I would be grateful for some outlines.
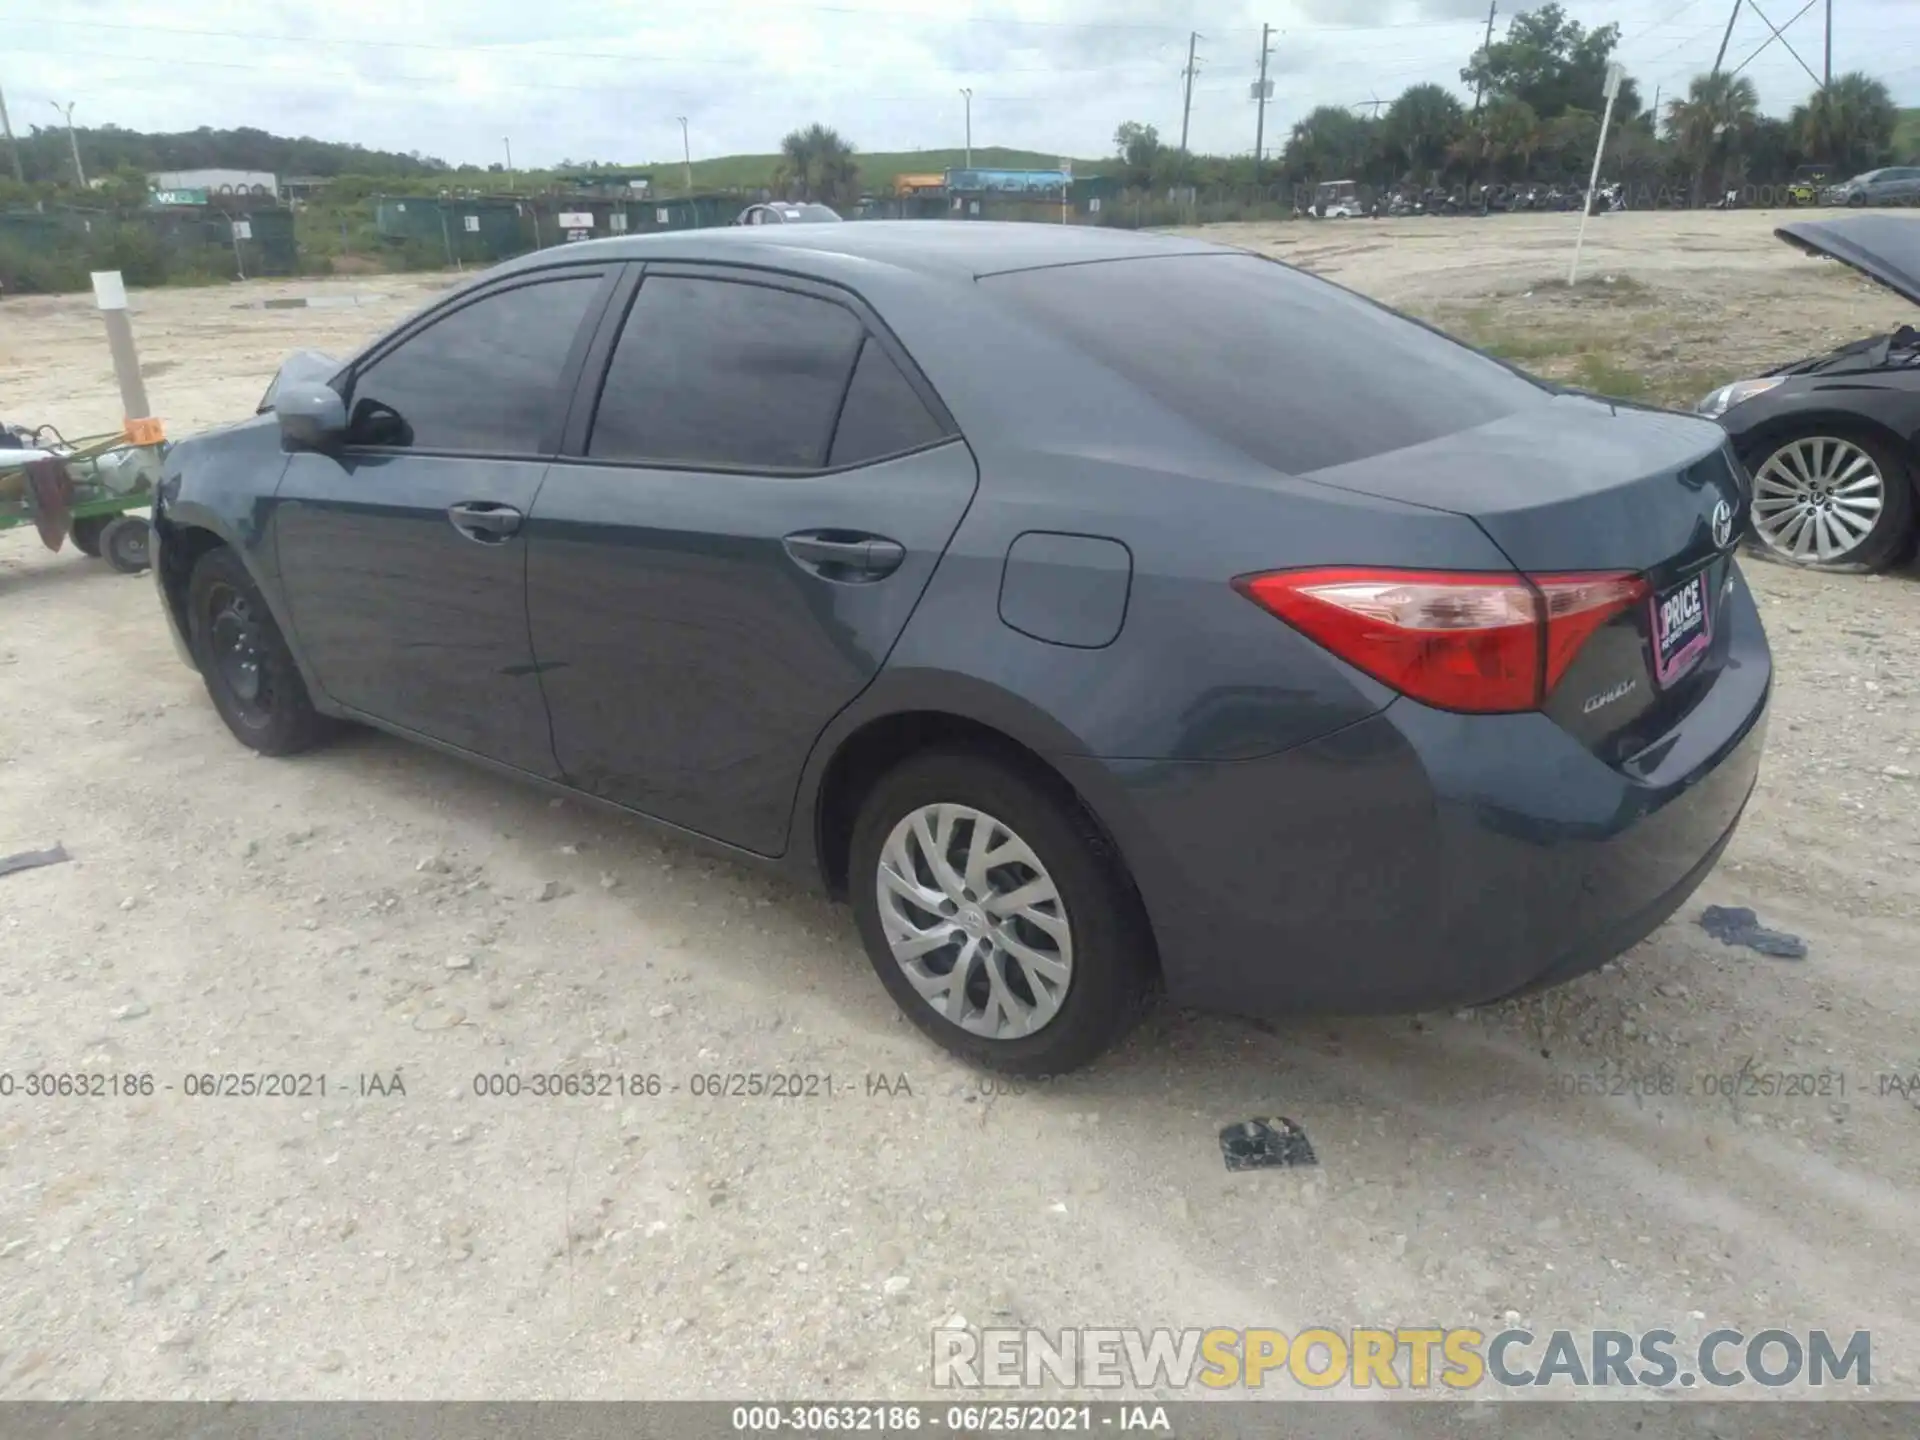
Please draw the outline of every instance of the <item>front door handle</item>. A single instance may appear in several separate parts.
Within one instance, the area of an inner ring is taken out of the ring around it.
[[[488,501],[469,501],[447,506],[447,516],[456,529],[468,538],[480,543],[491,544],[502,543],[517,532],[524,518],[522,512],[512,507]]]
[[[782,542],[789,555],[806,570],[823,578],[848,583],[865,583],[881,579],[897,570],[905,559],[906,549],[896,541],[867,533],[833,530],[790,533]]]

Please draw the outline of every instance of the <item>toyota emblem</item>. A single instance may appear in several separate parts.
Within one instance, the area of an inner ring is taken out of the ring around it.
[[[1722,499],[1716,505],[1712,513],[1711,523],[1713,544],[1716,549],[1724,549],[1732,539],[1733,521],[1732,508],[1726,500]]]

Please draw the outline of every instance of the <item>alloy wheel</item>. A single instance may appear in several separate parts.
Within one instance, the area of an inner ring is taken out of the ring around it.
[[[1830,435],[1797,439],[1779,447],[1756,471],[1753,516],[1756,532],[1768,547],[1794,562],[1843,562],[1864,544],[1880,519],[1886,502],[1886,480],[1873,457],[1851,441]]]
[[[1073,981],[1072,930],[1056,884],[1033,849],[1003,822],[970,806],[941,803],[921,806],[897,821],[882,848],[875,882],[880,919],[893,957],[920,998],[940,1016],[971,1034],[997,1040],[1016,1039],[1040,1031],[1056,1017]]]

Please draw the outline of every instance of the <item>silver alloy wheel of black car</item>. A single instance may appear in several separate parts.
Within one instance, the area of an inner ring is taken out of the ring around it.
[[[1783,557],[1799,563],[1845,563],[1861,549],[1880,520],[1887,500],[1886,479],[1873,455],[1854,442],[1839,436],[1798,437],[1781,445],[1756,469],[1753,508],[1754,529],[1765,545]]]
[[[891,953],[912,987],[935,1013],[967,1032],[987,1039],[1006,1040],[1034,1034],[1055,1019],[1074,978],[1072,929],[1055,882],[1033,849],[1003,822],[971,806],[941,803],[920,806],[899,819],[882,848],[875,883],[880,917]]]

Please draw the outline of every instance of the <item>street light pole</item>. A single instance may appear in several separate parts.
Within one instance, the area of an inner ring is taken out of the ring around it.
[[[683,132],[684,186],[686,193],[690,195],[693,190],[693,183],[691,167],[690,142],[687,117],[677,117]]]
[[[64,108],[56,102],[49,101],[50,105],[63,115],[69,137],[71,153],[79,187],[85,190],[87,183],[72,121],[72,114],[77,102],[68,102]]]
[[[971,98],[972,92],[970,87],[961,87],[960,92],[964,96],[965,110],[965,168],[971,170]]]

